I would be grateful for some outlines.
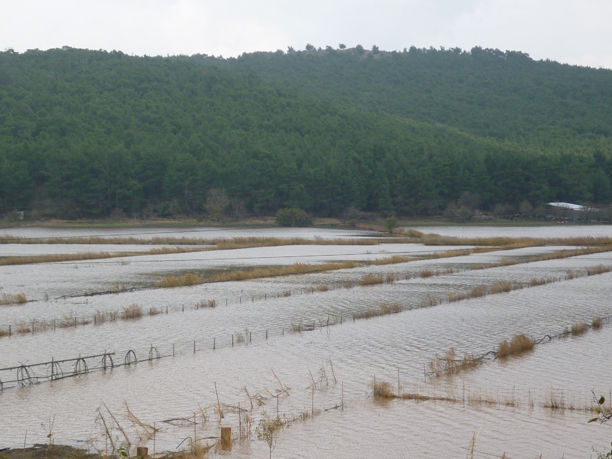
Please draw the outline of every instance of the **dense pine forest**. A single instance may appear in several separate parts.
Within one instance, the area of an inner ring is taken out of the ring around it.
[[[65,48],[46,51],[0,52],[0,215],[24,209],[35,215],[71,218],[117,215],[170,217],[181,215],[268,215],[283,207],[300,208],[320,217],[371,211],[380,215],[433,215],[476,207],[501,214],[534,208],[549,200],[608,205],[612,199],[612,71],[533,60],[524,53],[475,48],[470,51],[410,48],[398,53],[362,49],[313,49],[248,54],[228,59],[212,56],[134,57],[123,53]]]

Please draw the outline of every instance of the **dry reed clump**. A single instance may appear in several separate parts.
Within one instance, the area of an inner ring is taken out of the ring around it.
[[[379,382],[374,379],[370,382],[370,388],[372,389],[372,393],[375,398],[395,398],[397,397],[393,390],[393,386],[391,383],[383,381]]]
[[[428,278],[437,275],[437,272],[433,271],[429,269],[426,268],[420,271],[420,277],[423,278]]]
[[[7,336],[11,336],[9,334],[8,328],[6,329],[0,329],[0,338]]]
[[[21,334],[32,333],[33,329],[29,326],[32,324],[29,324],[23,321],[22,321],[18,323],[17,323],[15,328],[16,332]]]
[[[578,336],[583,334],[587,332],[589,328],[589,325],[585,323],[580,322],[573,324],[571,327],[571,334],[574,336]]]
[[[393,304],[382,304],[377,307],[371,307],[363,311],[352,314],[354,319],[370,319],[368,318],[384,315],[401,312],[401,306],[395,303]]]
[[[571,330],[568,328],[566,326],[559,336],[561,338],[568,338],[571,334]]]
[[[27,302],[26,294],[22,293],[16,294],[11,294],[3,293],[0,297],[0,305],[6,305],[23,304]]]
[[[143,315],[143,311],[141,306],[135,303],[133,304],[122,308],[120,318],[123,320],[131,320],[140,319]]]
[[[160,308],[150,307],[149,310],[149,316],[152,316],[159,315],[162,313],[162,309]]]
[[[77,318],[73,311],[67,314],[64,314],[62,319],[56,324],[57,327],[62,328],[66,328],[73,327],[77,325]]]
[[[462,371],[475,368],[481,364],[482,360],[477,358],[471,354],[466,353],[463,358],[457,358],[454,348],[450,348],[444,355],[440,356],[436,355],[429,363],[429,366],[432,372],[437,376],[445,374],[449,375],[453,375]]]
[[[432,306],[436,306],[440,301],[438,298],[433,295],[429,294],[427,294],[425,298],[422,302],[421,305],[424,307]]]
[[[449,302],[454,302],[463,300],[471,298],[477,298],[482,297],[487,295],[488,291],[487,287],[483,285],[474,287],[471,291],[467,292],[452,292],[447,294]]]
[[[374,285],[383,284],[384,282],[384,277],[381,275],[370,274],[372,273],[364,275],[361,279],[358,280],[358,285],[363,286],[370,286]]]
[[[387,304],[386,303],[380,305],[380,310],[382,314],[388,314],[397,313],[401,312],[401,307],[399,303]]]
[[[502,359],[511,356],[515,356],[523,354],[532,350],[535,345],[535,341],[531,338],[523,334],[521,334],[513,337],[511,341],[504,340],[499,346],[498,354],[497,356]]]
[[[514,265],[519,263],[517,259],[512,258],[504,257],[506,258],[502,258],[498,264],[500,266],[507,266]]]
[[[566,279],[570,280],[575,278],[577,275],[573,270],[569,269],[566,272]]]
[[[547,284],[553,281],[553,279],[547,278],[532,278],[529,283],[530,288],[531,287],[534,287]]]
[[[602,325],[602,319],[599,317],[594,317],[592,321],[592,328],[595,330],[601,329]]]
[[[562,409],[566,409],[566,404],[564,396],[557,394],[552,388],[547,392],[545,400],[542,406],[553,410]]]
[[[507,281],[497,281],[491,288],[491,293],[494,294],[505,293],[509,292],[513,290],[513,285],[511,282]]]
[[[217,305],[215,298],[211,300],[201,300],[200,302],[196,303],[195,308],[197,310],[205,308],[215,308]]]
[[[96,311],[96,313],[94,315],[94,320],[93,318],[94,325],[101,325],[106,322],[107,316],[105,312],[101,311]]]

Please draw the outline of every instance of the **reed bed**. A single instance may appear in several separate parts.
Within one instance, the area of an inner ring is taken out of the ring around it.
[[[0,236],[0,244],[80,244],[85,245],[92,244],[103,245],[107,244],[120,245],[170,245],[177,246],[184,245],[215,246],[208,249],[222,250],[253,247],[262,247],[294,245],[376,245],[384,243],[418,243],[435,246],[446,245],[470,245],[484,247],[501,247],[512,248],[553,245],[595,246],[612,245],[612,238],[606,237],[537,238],[516,238],[502,237],[480,238],[465,238],[427,234],[414,230],[395,230],[395,236],[388,236],[388,232],[381,226],[360,226],[361,229],[373,230],[385,234],[385,237],[369,238],[335,238],[323,239],[259,237],[215,238],[159,236],[151,238],[125,237],[79,237],[57,238],[26,238],[11,236]]]
[[[501,359],[507,358],[511,356],[516,356],[524,354],[528,352],[532,351],[535,346],[535,340],[523,334],[521,334],[513,337],[509,343],[506,339],[499,345],[497,357]]]
[[[26,296],[24,293],[12,294],[4,293],[0,295],[0,305],[8,305],[23,304],[27,302]]]
[[[160,280],[154,283],[154,286],[160,288],[170,288],[187,286],[200,284],[205,282],[207,280],[203,277],[195,273],[186,273],[188,274],[165,276]]]
[[[30,264],[49,263],[54,263],[72,261],[79,261],[101,259],[117,258],[152,255],[159,255],[183,253],[187,253],[197,251],[201,251],[202,249],[179,247],[162,247],[160,248],[154,248],[146,251],[116,252],[112,253],[108,252],[87,252],[71,254],[54,254],[27,256],[5,257],[0,259],[0,266],[6,266]]]
[[[610,272],[612,271],[612,267],[609,266],[599,265],[598,266],[586,268],[587,274],[589,276],[601,274]]]
[[[393,264],[406,263],[420,260],[420,258],[404,256],[395,255],[390,257],[378,258],[372,261],[370,264],[375,265],[384,265]]]
[[[398,303],[388,304],[384,303],[376,307],[371,307],[363,311],[357,312],[353,314],[353,320],[362,319],[367,319],[384,315],[401,312],[401,307]]]

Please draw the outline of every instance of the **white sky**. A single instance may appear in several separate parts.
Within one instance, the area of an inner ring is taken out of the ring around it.
[[[339,42],[351,47],[360,44],[369,49],[375,43],[382,50],[400,50],[406,47],[458,47],[469,50],[474,46],[526,52],[534,59],[547,59],[584,66],[612,68],[612,0],[309,0],[297,2],[286,0],[0,0],[0,50],[11,48],[19,52],[34,48],[45,49],[67,46],[78,48],[117,50],[138,55],[197,54],[236,56],[243,52],[285,50],[290,46],[302,50],[308,42],[323,49],[327,44],[337,49]]]

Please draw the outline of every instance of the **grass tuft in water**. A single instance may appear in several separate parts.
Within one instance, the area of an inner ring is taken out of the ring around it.
[[[504,340],[499,346],[498,357],[503,359],[512,356],[517,356],[529,352],[533,349],[535,345],[535,341],[531,338],[523,334],[521,334],[513,337],[511,341]]]
[[[585,323],[580,322],[573,324],[571,327],[571,334],[574,336],[578,336],[583,334],[587,332],[589,328],[589,325]]]
[[[27,299],[25,294],[24,293],[14,294],[9,294],[3,293],[0,297],[0,305],[6,305],[23,304],[27,302]]]
[[[132,305],[124,307],[122,309],[120,317],[123,320],[131,320],[140,319],[143,315],[143,311],[141,306],[135,303],[132,304]]]

